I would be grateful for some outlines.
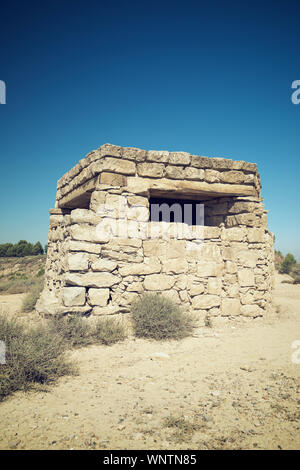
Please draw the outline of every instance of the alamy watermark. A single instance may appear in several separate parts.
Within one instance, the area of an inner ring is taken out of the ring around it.
[[[0,80],[0,104],[6,104],[6,83],[2,80]]]
[[[291,100],[293,104],[298,105],[300,102],[300,80],[294,80],[292,83],[291,88],[296,90],[292,93],[291,97]]]
[[[184,239],[197,241],[198,245],[203,240],[204,222],[204,204],[200,203],[192,204],[188,203],[180,204],[175,202],[171,204],[164,203],[160,204],[156,203],[152,203],[149,211],[148,207],[141,205],[130,205],[126,196],[116,196],[115,203],[111,204],[107,203],[98,205],[97,215],[101,217],[101,219],[96,227],[96,234],[99,239],[124,238],[149,239]]]
[[[296,350],[292,353],[291,358],[292,363],[296,364],[300,364],[300,340],[296,340],[291,344],[291,348]]]
[[[6,358],[5,356],[6,350],[4,341],[1,340],[0,343],[0,365],[2,365],[6,364]]]

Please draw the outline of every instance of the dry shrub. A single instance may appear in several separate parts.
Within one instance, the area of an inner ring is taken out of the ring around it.
[[[91,344],[91,327],[87,321],[87,320],[79,316],[67,316],[65,317],[55,317],[49,320],[49,327],[55,336],[57,333],[63,340],[68,347],[79,347],[86,346]]]
[[[93,325],[88,319],[78,316],[71,316],[67,317],[57,317],[50,320],[50,327],[54,332],[59,334],[62,337],[69,347],[80,347],[92,344],[102,344],[109,345],[125,339],[125,329],[121,322],[114,318],[98,319]]]
[[[13,392],[19,390],[27,390],[38,384],[48,384],[54,382],[58,377],[75,372],[74,368],[66,359],[65,354],[66,346],[62,337],[57,334],[55,335],[48,325],[27,328],[24,324],[13,318],[9,318],[4,315],[0,315],[0,340],[4,341],[5,347],[5,364],[0,365],[0,401]]]
[[[193,420],[189,420],[182,416],[176,416],[170,415],[164,419],[164,425],[165,427],[173,429],[173,434],[171,437],[176,443],[180,443],[190,441],[194,433],[201,430],[205,427],[204,423],[199,420],[198,416],[194,416]]]
[[[177,304],[160,294],[154,293],[145,293],[137,300],[132,305],[131,312],[135,334],[138,337],[151,338],[156,340],[171,339],[180,339],[191,334],[193,327],[191,317],[183,313]]]
[[[2,314],[0,318],[0,339],[5,345],[5,364],[0,364],[0,401],[17,390],[27,390],[39,384],[48,384],[54,382],[58,377],[75,372],[75,368],[66,358],[66,350],[75,347],[80,347],[92,344],[102,344],[109,345],[125,339],[125,330],[121,322],[114,318],[100,319],[93,323],[79,316],[57,317],[46,321],[41,325],[33,327],[13,317]],[[32,309],[33,304],[28,301],[27,305]]]
[[[94,336],[96,342],[100,342],[101,344],[110,345],[124,340],[126,336],[125,330],[124,326],[120,320],[113,318],[107,318],[103,319],[100,319],[96,322],[93,333],[93,338]]]

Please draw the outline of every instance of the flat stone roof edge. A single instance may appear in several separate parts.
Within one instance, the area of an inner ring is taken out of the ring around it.
[[[57,190],[65,185],[82,172],[89,169],[91,165],[107,158],[113,158],[138,164],[149,163],[155,164],[160,163],[166,165],[175,166],[192,167],[200,169],[208,169],[222,171],[241,171],[255,173],[259,176],[256,163],[248,162],[241,160],[234,160],[230,158],[199,155],[195,155],[188,152],[180,151],[152,150],[145,150],[134,147],[124,147],[111,144],[104,144],[97,149],[90,152],[60,178],[57,183]]]

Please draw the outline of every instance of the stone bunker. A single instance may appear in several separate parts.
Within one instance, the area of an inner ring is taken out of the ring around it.
[[[256,164],[228,159],[199,156],[183,152],[150,151],[107,144],[90,153],[58,181],[55,208],[50,210],[50,224],[44,289],[37,304],[37,311],[43,315],[81,314],[86,316],[128,313],[133,300],[145,291],[160,293],[171,298],[186,310],[197,314],[200,324],[210,318],[260,317],[267,313],[271,305],[274,268],[273,235],[267,229],[267,217],[261,197],[261,184]]]

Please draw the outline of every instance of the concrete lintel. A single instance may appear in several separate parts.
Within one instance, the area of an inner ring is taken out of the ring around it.
[[[135,177],[127,177],[127,186],[123,189],[136,194],[158,196],[162,196],[167,197],[169,192],[170,197],[174,197],[174,191],[183,197],[213,197],[236,196],[257,196],[257,193],[255,189],[252,185],[248,185],[217,183],[209,183],[201,181],[173,180],[164,178],[160,179],[156,179]]]

